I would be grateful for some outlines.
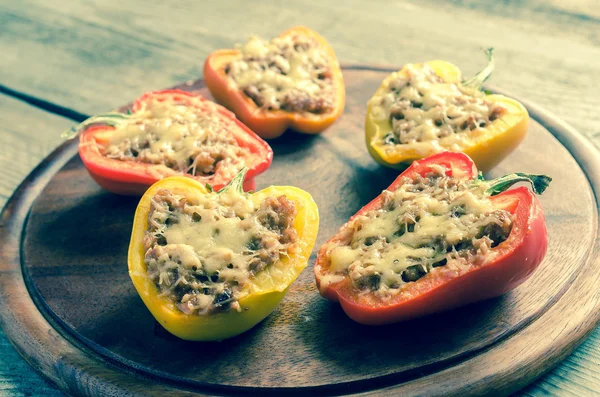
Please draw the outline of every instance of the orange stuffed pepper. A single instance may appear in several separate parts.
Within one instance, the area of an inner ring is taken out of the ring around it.
[[[312,30],[305,27],[293,27],[271,41],[266,41],[254,36],[238,49],[217,50],[207,58],[204,68],[204,78],[207,86],[217,102],[232,110],[238,118],[260,136],[268,139],[280,137],[288,128],[302,133],[313,134],[320,133],[331,125],[343,112],[345,101],[345,90],[341,70],[334,51],[324,38]]]

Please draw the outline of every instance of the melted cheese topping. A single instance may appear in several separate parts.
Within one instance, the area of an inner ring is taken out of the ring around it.
[[[148,275],[154,281],[162,295],[168,296],[182,312],[204,314],[218,310],[241,309],[237,302],[244,294],[244,288],[256,274],[271,266],[294,249],[296,242],[296,232],[291,227],[295,213],[294,204],[283,196],[276,198],[268,198],[257,206],[247,195],[229,189],[220,194],[202,195],[191,200],[164,190],[159,191],[152,201],[152,206],[149,216],[149,226],[144,241],[147,251],[145,257]]]
[[[115,129],[109,143],[101,150],[106,157],[126,161],[135,161],[163,166],[162,170],[165,175],[189,174],[210,177],[218,172],[225,178],[232,179],[244,165],[253,161],[253,156],[248,148],[240,147],[231,133],[231,129],[238,128],[235,123],[220,116],[215,104],[195,98],[186,98],[186,104],[179,103],[172,99],[154,98],[143,103],[143,108],[131,115],[127,121]]]
[[[393,130],[386,135],[374,138],[376,142],[387,145],[407,144],[434,141],[454,135],[485,127],[502,115],[505,109],[486,100],[484,93],[478,90],[466,87],[461,84],[445,82],[426,64],[421,67],[414,65],[408,65],[403,69],[403,73],[395,72],[386,80],[387,85],[383,91],[375,95],[371,100],[372,117],[378,122],[389,122]]]
[[[333,107],[334,95],[332,81],[330,74],[330,65],[326,51],[312,38],[300,36],[292,37],[288,36],[276,38],[269,42],[253,36],[244,46],[238,47],[242,57],[226,66],[226,72],[229,77],[230,84],[241,90],[260,107],[269,110],[302,111],[314,113],[323,113],[328,111]]]
[[[384,191],[382,207],[357,217],[342,227],[340,241],[330,243],[326,250],[329,266],[327,282],[336,282],[348,276],[357,289],[374,291],[383,298],[389,298],[400,292],[407,283],[415,281],[441,266],[456,268],[477,264],[494,256],[489,250],[508,238],[512,222],[512,215],[506,211],[495,210],[485,191],[490,187],[483,182],[461,181],[446,176],[441,172],[434,172],[426,178],[408,179],[394,192]]]

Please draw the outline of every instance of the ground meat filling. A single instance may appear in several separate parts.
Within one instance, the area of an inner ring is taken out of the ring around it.
[[[289,112],[307,112],[317,114],[327,113],[333,109],[335,95],[331,71],[330,61],[326,52],[315,39],[303,36],[288,36],[276,38],[269,42],[253,36],[244,46],[240,47],[241,59],[232,62],[226,66],[225,71],[230,80],[234,84],[259,107],[266,110],[281,110]]]
[[[369,211],[343,226],[341,233],[341,240],[330,244],[326,252],[330,263],[329,271],[341,276],[348,277],[356,288],[363,292],[374,292],[383,299],[392,297],[402,291],[404,287],[441,267],[456,269],[482,264],[492,249],[508,239],[514,216],[507,211],[495,209],[486,194],[487,184],[462,181],[445,176],[442,169],[412,180],[407,179],[396,192],[386,191],[382,192],[383,200],[381,208]]]
[[[230,132],[236,126],[219,116],[216,109],[204,103],[201,110],[187,104],[180,104],[172,100],[153,100],[144,104],[144,108],[132,115],[126,124],[117,127],[110,142],[101,149],[102,154],[109,158],[124,161],[133,161],[151,164],[164,165],[174,174],[188,174],[197,176],[212,177],[218,170],[224,177],[231,178],[241,170],[252,155],[248,148],[240,147]]]
[[[244,289],[254,276],[272,266],[297,249],[298,235],[292,224],[297,213],[294,203],[284,196],[266,198],[260,205],[255,205],[249,198],[236,194],[213,195],[217,199],[194,202],[164,189],[158,191],[152,201],[148,218],[149,222],[144,241],[147,274],[163,296],[167,296],[183,313],[200,315],[231,310],[243,310],[238,301],[244,294]]]
[[[389,82],[386,92],[375,97],[373,103],[378,109],[379,116],[389,121],[393,130],[381,138],[383,144],[388,145],[407,144],[441,139],[452,135],[466,132],[479,128],[484,128],[503,115],[506,109],[487,100],[481,91],[463,86],[462,84],[446,83],[427,65],[418,68],[413,65],[409,65],[405,69],[408,75],[404,76],[398,75]]]

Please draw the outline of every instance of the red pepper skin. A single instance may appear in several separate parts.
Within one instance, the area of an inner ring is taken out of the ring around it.
[[[390,301],[385,303],[358,296],[349,279],[327,285],[321,285],[321,276],[327,273],[326,246],[322,247],[318,254],[315,266],[316,282],[321,294],[327,299],[340,302],[342,308],[350,318],[362,324],[377,325],[399,322],[443,311],[501,295],[515,288],[529,278],[542,261],[547,250],[548,239],[544,216],[541,206],[532,192],[525,187],[518,187],[491,197],[490,200],[500,209],[504,209],[515,215],[512,230],[507,240],[491,250],[497,254],[494,259],[479,266],[472,266],[460,271],[452,270],[441,267],[419,279]],[[393,182],[387,190],[392,191],[397,190],[403,176],[411,177],[417,174],[426,175],[429,164],[443,164],[451,167],[446,175],[470,179],[474,179],[477,174],[476,166],[467,155],[461,153],[443,152],[414,163]],[[351,219],[381,205],[382,198],[379,196],[360,210]],[[339,238],[335,236],[329,241],[334,241]]]
[[[89,127],[80,135],[79,154],[90,175],[101,187],[116,194],[129,195],[141,195],[151,185],[164,177],[173,175],[164,175],[155,169],[154,165],[139,162],[110,159],[101,154],[98,143],[105,142],[109,140],[114,127],[103,125]],[[252,153],[259,155],[260,159],[253,164],[247,164],[249,170],[243,185],[244,190],[254,190],[256,185],[254,178],[268,168],[272,162],[273,152],[269,145],[235,117],[235,115],[221,106],[213,103],[197,94],[171,89],[146,93],[136,100],[132,106],[132,112],[139,111],[145,101],[156,98],[173,99],[183,103],[192,99],[218,107],[218,115],[228,120],[233,120],[235,127],[231,132],[240,145],[249,148]],[[210,179],[205,177],[186,174],[186,176],[204,183],[212,184],[214,190],[219,190],[230,181],[217,175]]]

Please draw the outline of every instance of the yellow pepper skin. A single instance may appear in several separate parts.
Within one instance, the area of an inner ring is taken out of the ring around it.
[[[165,297],[161,297],[155,284],[149,279],[144,258],[145,253],[143,241],[144,234],[148,227],[148,216],[151,200],[160,189],[167,189],[188,197],[209,194],[215,195],[202,184],[190,178],[175,176],[158,181],[150,187],[141,199],[136,210],[128,255],[129,274],[136,289],[144,303],[155,318],[167,331],[182,339],[193,341],[211,341],[227,339],[247,331],[268,316],[277,306],[285,295],[289,287],[306,266],[317,236],[319,220],[318,208],[309,193],[294,187],[272,186],[250,195],[253,201],[258,203],[268,197],[284,195],[296,204],[297,212],[293,225],[298,234],[298,252],[284,257],[281,261],[258,273],[244,289],[238,301],[242,309],[240,312],[233,310],[206,315],[185,314],[179,310],[173,302]]]
[[[414,161],[442,151],[454,151],[463,152],[473,159],[479,170],[486,172],[490,170],[515,149],[525,137],[528,127],[529,118],[528,113],[524,106],[515,100],[501,95],[487,95],[485,100],[498,104],[506,108],[507,112],[484,128],[478,128],[464,133],[456,134],[437,140],[390,146],[382,144],[381,139],[393,129],[389,120],[378,121],[372,116],[373,100],[369,101],[365,124],[366,136],[366,143],[370,154],[379,163],[388,167],[403,170]],[[447,83],[461,83],[461,72],[456,66],[447,62],[438,60],[425,63],[439,76]],[[406,67],[386,77],[374,96],[384,92],[391,81],[406,74]],[[425,64],[414,64],[415,68],[422,68]]]

